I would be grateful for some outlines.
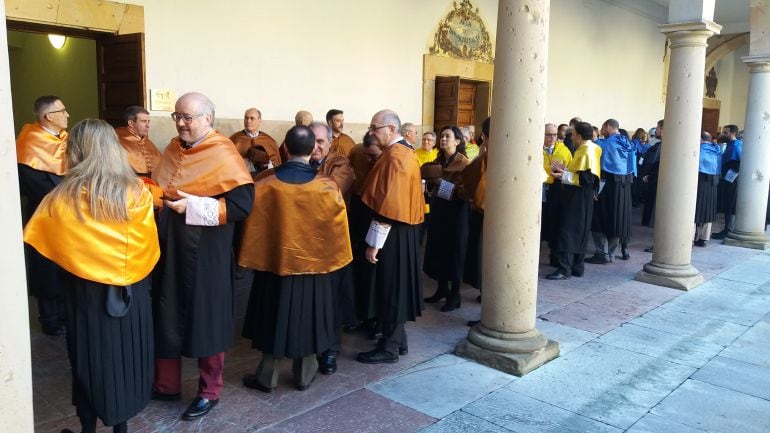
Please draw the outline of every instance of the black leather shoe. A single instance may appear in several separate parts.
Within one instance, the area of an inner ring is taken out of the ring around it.
[[[586,263],[595,264],[605,264],[610,263],[610,260],[606,257],[602,255],[595,255],[593,256],[588,258],[584,260]]]
[[[408,347],[406,346],[401,346],[399,349],[399,355],[402,356],[407,355],[408,353]]]
[[[621,252],[622,254],[621,259],[624,260],[628,260],[630,259],[630,255],[627,249],[622,249]]]
[[[445,289],[437,289],[435,293],[432,296],[424,298],[424,302],[429,303],[436,303],[448,297],[448,291]]]
[[[277,388],[273,387],[268,387],[261,384],[258,380],[258,376],[254,374],[249,374],[244,376],[242,381],[244,386],[251,389],[255,389],[265,393],[270,393],[272,392]]]
[[[571,274],[571,276],[578,277],[578,278],[583,277],[584,274],[583,273],[579,273],[575,271],[572,271]]]
[[[449,312],[461,307],[461,299],[459,295],[455,297],[448,297],[445,303],[441,308],[440,311],[445,312]]]
[[[362,352],[358,354],[357,359],[358,362],[369,364],[394,363],[398,362],[399,358],[398,355],[389,352],[383,349],[377,349],[367,352]]]
[[[716,239],[719,240],[723,239],[727,236],[728,232],[728,230],[723,230],[717,233],[713,233],[711,237],[712,239]]]
[[[217,405],[218,400],[211,400],[204,398],[200,397],[196,397],[184,413],[183,412],[182,419],[185,420],[193,420],[198,419],[204,416],[210,412],[213,407]]]
[[[701,239],[694,242],[694,245],[700,247],[706,247],[708,242],[708,241]]]
[[[565,280],[570,278],[570,276],[562,274],[560,271],[556,271],[546,276],[546,279],[551,280]]]
[[[329,375],[334,374],[337,370],[336,353],[329,351],[327,351],[320,356],[319,369],[320,372],[325,375]]]
[[[478,325],[476,324],[480,323],[480,320],[470,320],[466,322],[466,324],[468,327],[472,327]]]
[[[181,401],[181,393],[171,394],[165,394],[157,392],[153,390],[151,392],[151,400],[160,401]]]
[[[654,250],[654,248],[653,247],[648,247],[650,248],[646,248],[645,247],[644,252],[652,253]]]
[[[64,334],[65,330],[63,326],[57,325],[51,325],[49,326],[44,326],[43,325],[42,330],[45,335],[52,336],[60,336]]]

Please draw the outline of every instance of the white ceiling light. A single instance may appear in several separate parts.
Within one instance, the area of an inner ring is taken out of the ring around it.
[[[49,40],[53,47],[57,49],[61,49],[65,43],[66,39],[66,36],[61,35],[49,34],[48,36]]]

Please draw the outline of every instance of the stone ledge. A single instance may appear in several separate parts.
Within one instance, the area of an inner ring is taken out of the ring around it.
[[[472,343],[466,339],[456,345],[455,354],[474,361],[480,364],[520,377],[534,370],[559,356],[559,346],[557,342],[548,339],[545,347],[529,353],[518,354],[497,352],[485,349]]]
[[[691,290],[704,282],[704,277],[700,274],[692,276],[666,276],[656,275],[642,270],[635,275],[634,280],[646,283],[687,291]]]

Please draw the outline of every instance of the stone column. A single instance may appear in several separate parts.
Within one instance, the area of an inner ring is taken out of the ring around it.
[[[765,224],[768,195],[768,183],[770,179],[770,120],[767,115],[770,111],[770,18],[765,11],[770,7],[768,0],[752,0],[750,4],[750,56],[742,58],[750,69],[750,78],[740,172],[738,182],[738,193],[736,209],[736,226],[734,231],[730,232],[723,243],[728,245],[759,249],[770,249],[770,239],[765,232]]]
[[[543,177],[542,160],[542,142],[545,114],[550,0],[500,0],[498,8],[497,40],[493,90],[493,100],[485,207],[483,258],[483,288],[481,322],[470,330],[467,339],[456,346],[457,354],[512,374],[521,376],[558,356],[558,344],[548,339],[535,328],[540,236],[540,206],[522,206],[521,203],[540,203]]]
[[[705,54],[708,38],[721,30],[721,26],[709,21],[702,20],[695,22],[681,22],[659,26],[669,40],[671,49],[667,95],[666,99],[658,187],[655,210],[654,251],[652,258],[635,277],[638,281],[680,289],[688,290],[702,283],[704,277],[691,265],[692,237],[696,200],[704,82]],[[711,3],[711,15],[715,6]]]
[[[0,291],[0,315],[3,325],[0,335],[0,381],[2,388],[0,395],[0,432],[34,432],[27,292],[22,239],[19,191],[15,149],[15,138],[10,87],[10,74],[7,50],[3,49],[0,59],[0,150],[0,194],[4,203],[0,208],[0,243],[3,247],[0,257],[0,273],[3,277],[3,287]],[[0,47],[7,47],[7,34],[5,24],[0,29]],[[4,0],[0,0],[0,21],[5,22],[5,9]]]

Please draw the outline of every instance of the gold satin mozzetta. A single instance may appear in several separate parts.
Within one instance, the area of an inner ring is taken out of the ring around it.
[[[61,176],[67,173],[66,142],[67,132],[62,130],[58,137],[51,134],[47,131],[39,123],[25,124],[16,141],[16,145],[17,163],[26,165],[34,169],[51,173]]]
[[[354,180],[351,188],[352,194],[360,196],[362,193],[367,178],[375,162],[364,150],[363,144],[356,144],[351,150],[348,156],[348,159],[354,173]]]
[[[118,286],[126,286],[140,281],[150,274],[160,256],[158,236],[154,218],[152,194],[143,187],[138,197],[132,190],[127,199],[129,220],[124,222],[97,221],[91,215],[89,201],[85,191],[81,198],[80,207],[84,221],[79,220],[75,209],[61,200],[54,201],[47,198],[40,205],[24,229],[24,241],[36,249],[41,254],[76,276],[99,283]]]
[[[349,190],[354,181],[355,175],[347,157],[343,155],[332,152],[329,152],[323,162],[318,168],[318,172],[332,178],[338,185],[346,201],[349,199]]]
[[[488,153],[484,152],[465,167],[462,173],[462,183],[461,190],[457,193],[469,202],[471,207],[475,210],[483,213],[485,208],[486,179],[487,159]]]
[[[330,151],[341,154],[345,156],[348,156],[351,150],[356,144],[354,140],[349,136],[343,133],[342,133],[337,137],[333,137],[330,149]]]
[[[304,184],[290,184],[279,180],[271,169],[262,172],[256,181],[254,207],[244,223],[238,262],[240,266],[273,273],[279,276],[328,273],[341,268],[352,261],[352,257],[345,204],[336,182],[324,174],[317,175],[314,180]]]
[[[274,167],[279,166],[282,162],[281,156],[277,142],[269,135],[261,131],[259,133],[256,137],[251,137],[246,134],[245,131],[241,130],[230,136],[230,139],[234,144],[240,155],[245,158],[249,149],[255,147],[262,147],[268,155],[268,156]]]
[[[590,141],[586,141],[584,144],[577,148],[572,160],[567,168],[567,170],[575,174],[581,171],[589,170],[599,179],[601,179],[601,156],[602,150],[600,146]],[[575,184],[579,186],[578,176],[575,176]]]
[[[115,130],[121,144],[127,151],[129,165],[130,165],[136,174],[145,174],[152,173],[153,169],[158,165],[161,155],[155,144],[147,137],[141,137],[132,132],[127,126],[115,128]]]
[[[158,166],[153,173],[153,178],[163,189],[166,195],[172,198],[180,198],[177,191],[181,190],[186,193],[202,197],[211,197],[222,194],[242,185],[254,183],[242,158],[231,141],[227,138],[215,131],[211,131],[204,139],[193,148],[185,149],[179,137],[175,137],[167,146]]]
[[[364,204],[378,214],[389,219],[412,225],[422,223],[424,219],[425,203],[422,187],[419,163],[413,149],[398,143],[394,143],[385,149],[371,171],[364,186],[361,198]]]

